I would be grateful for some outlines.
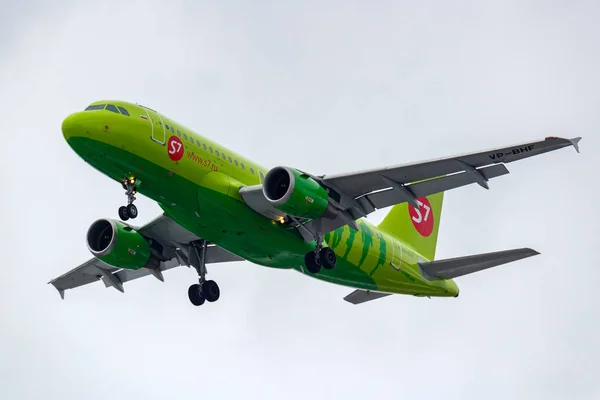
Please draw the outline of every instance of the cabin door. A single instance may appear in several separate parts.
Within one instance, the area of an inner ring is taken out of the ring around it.
[[[151,123],[152,128],[151,137],[152,140],[160,144],[165,145],[166,137],[166,132],[164,124],[160,115],[155,111],[151,109],[142,106]]]

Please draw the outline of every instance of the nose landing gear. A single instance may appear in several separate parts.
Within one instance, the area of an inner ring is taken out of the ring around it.
[[[119,217],[124,221],[138,217],[138,212],[137,208],[133,203],[136,199],[135,195],[137,192],[137,185],[139,185],[139,180],[138,182],[134,176],[123,181],[122,184],[123,188],[126,190],[125,194],[127,195],[128,201],[127,206],[121,206],[118,211]]]

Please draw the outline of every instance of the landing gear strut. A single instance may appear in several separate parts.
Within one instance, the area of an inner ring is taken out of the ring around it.
[[[128,201],[127,206],[121,206],[118,211],[119,217],[124,221],[138,217],[138,212],[137,208],[133,203],[136,199],[135,194],[137,193],[137,189],[136,184],[138,183],[136,179],[132,177],[123,181],[122,184],[123,188],[127,191],[124,193],[127,195]]]
[[[309,272],[314,274],[320,272],[321,268],[331,269],[335,267],[337,261],[335,252],[331,248],[327,247],[322,247],[323,237],[321,234],[317,234],[316,247],[314,252],[308,252],[305,256],[305,264]]]
[[[207,272],[205,264],[205,258],[207,246],[207,242],[204,240],[201,240],[190,244],[189,253],[190,262],[196,269],[199,276],[199,283],[191,285],[188,290],[188,296],[191,303],[195,306],[199,306],[205,303],[205,301],[214,302],[218,300],[220,296],[220,289],[216,282],[212,280],[206,280],[206,276]]]

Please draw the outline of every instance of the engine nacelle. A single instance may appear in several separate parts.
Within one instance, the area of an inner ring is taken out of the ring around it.
[[[104,262],[114,267],[135,270],[142,268],[149,262],[151,255],[151,247],[147,240],[140,234],[132,228],[119,221],[108,219],[101,219],[94,222],[90,227],[87,233],[87,244],[88,248],[93,255]]]
[[[335,209],[329,202],[329,196],[326,190],[316,181],[308,175],[294,169],[285,167],[275,167],[269,171],[265,177],[263,184],[263,193],[269,202],[278,209],[288,214],[296,217],[314,219],[321,217],[332,218],[338,214]]]

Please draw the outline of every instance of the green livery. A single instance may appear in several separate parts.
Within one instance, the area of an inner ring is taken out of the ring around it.
[[[351,287],[362,291],[421,296],[456,297],[460,292],[453,279],[432,275],[428,272],[440,267],[434,264],[444,192],[431,186],[439,182],[436,171],[415,181],[432,194],[421,196],[417,193],[419,186],[408,186],[383,175],[377,182],[390,182],[388,195],[391,210],[378,227],[357,216],[355,210],[363,210],[376,203],[377,197],[365,201],[366,196],[346,195],[351,189],[338,189],[347,177],[336,178],[339,183],[329,185],[327,179],[286,167],[266,168],[175,121],[149,108],[123,101],[104,100],[92,103],[87,109],[68,116],[62,124],[62,132],[70,147],[87,163],[127,189],[130,205],[138,192],[157,202],[167,217],[183,229],[241,259],[266,267],[292,269],[325,281]],[[88,231],[88,247],[94,256],[115,269],[96,274],[114,286],[118,271],[146,268],[162,279],[161,262],[167,262],[163,247],[125,222],[106,219],[97,221]],[[271,204],[274,215],[258,212],[249,205],[254,198],[265,204]],[[490,169],[472,176],[472,182],[479,183],[503,172]],[[123,221],[137,216],[137,208],[124,206],[118,212]],[[211,295],[197,295],[198,284],[190,288],[190,299],[196,306]],[[364,175],[356,175],[354,189],[372,183]],[[311,223],[318,223],[314,238],[307,237]],[[53,281],[59,292],[75,286],[61,286]],[[472,171],[465,166],[463,180]],[[350,205],[343,206],[344,198],[351,198]],[[264,184],[264,197],[257,191]],[[244,190],[255,190],[249,198]],[[383,196],[374,190],[369,196]],[[188,255],[190,264],[193,259],[191,249]],[[458,182],[448,174],[442,175],[449,179]],[[319,258],[320,251],[327,255]]]

